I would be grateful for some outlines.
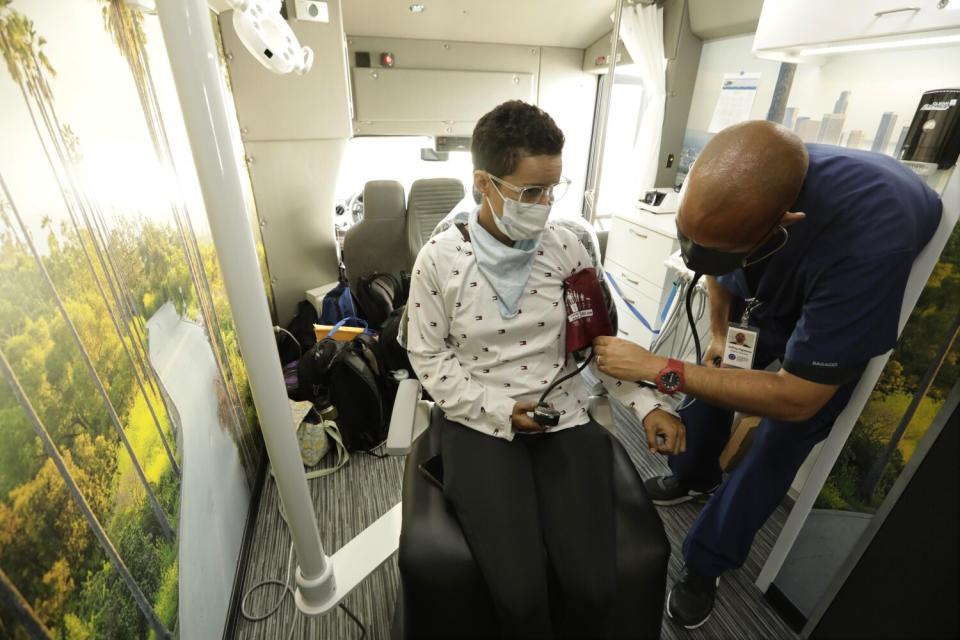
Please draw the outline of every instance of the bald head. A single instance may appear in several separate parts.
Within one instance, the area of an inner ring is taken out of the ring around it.
[[[808,155],[802,141],[785,127],[765,121],[750,121],[728,127],[715,135],[700,153],[688,177],[677,220],[678,225],[685,235],[707,247],[731,251],[748,249],[762,240],[796,200],[807,171]]]

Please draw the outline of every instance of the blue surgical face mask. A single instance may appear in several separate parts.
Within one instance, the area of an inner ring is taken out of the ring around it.
[[[504,197],[499,188],[491,181],[503,203],[502,215],[498,217],[488,197],[488,202],[496,226],[503,234],[515,241],[535,239],[541,234],[545,227],[551,211],[551,205],[536,203],[524,203]]]

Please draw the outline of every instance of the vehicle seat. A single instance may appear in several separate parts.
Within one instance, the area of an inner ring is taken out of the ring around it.
[[[367,181],[363,191],[364,211],[363,219],[347,231],[344,239],[343,258],[348,281],[352,289],[356,291],[360,277],[375,272],[391,273],[398,277],[401,271],[411,272],[412,261],[405,235],[406,213],[404,188],[399,182],[387,180]]]
[[[410,257],[414,260],[422,247],[430,237],[435,227],[464,197],[464,187],[460,180],[447,178],[419,179],[411,186],[408,200],[406,223]]]
[[[487,587],[472,556],[453,509],[446,501],[441,490],[431,483],[417,467],[439,452],[443,421],[442,410],[434,404],[430,413],[430,427],[414,443],[405,463],[402,500],[402,526],[398,555],[400,587],[392,625],[392,640],[404,640],[408,638],[498,637],[497,619]],[[657,511],[646,495],[642,480],[624,448],[612,435],[610,441],[613,452],[614,502],[616,534],[616,593],[607,622],[607,638],[660,638],[670,546]],[[550,577],[551,591],[557,588],[556,578]]]

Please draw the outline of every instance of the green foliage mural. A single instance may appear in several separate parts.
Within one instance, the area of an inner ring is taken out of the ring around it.
[[[108,41],[126,69],[108,79],[89,67],[89,76],[114,83],[114,95],[131,94],[138,108],[127,120],[141,119],[142,145],[164,171],[152,177],[168,199],[151,215],[105,202],[91,178],[103,170],[86,156],[91,145],[72,127],[70,101],[62,99],[61,64],[28,14],[41,8],[25,1],[0,0],[0,46],[6,70],[0,73],[3,119],[12,108],[31,126],[28,157],[38,161],[24,178],[16,148],[0,145],[0,354],[8,365],[0,387],[0,637],[113,638],[178,637],[181,631],[180,588],[183,516],[182,473],[185,423],[165,383],[171,371],[157,371],[150,320],[165,313],[203,335],[214,374],[200,388],[216,406],[210,425],[234,445],[242,484],[251,487],[262,455],[256,416],[214,248],[199,217],[192,217],[182,193],[164,176],[183,164],[174,158],[147,49],[145,17],[118,0],[70,0],[70,10],[97,16],[96,32],[85,36]],[[75,24],[63,23],[59,35],[74,33]],[[22,387],[28,406],[12,391]]]
[[[960,330],[960,229],[956,229],[952,235],[904,329],[902,336],[817,501],[815,507],[873,512],[880,505],[914,451],[919,440],[926,432],[951,389],[960,377],[960,344],[956,341]]]

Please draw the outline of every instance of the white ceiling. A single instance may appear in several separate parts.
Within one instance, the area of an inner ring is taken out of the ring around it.
[[[408,9],[413,0],[341,0],[344,28],[348,35],[390,37],[565,47],[584,49],[612,29],[610,17],[615,7],[615,0],[415,0],[426,6],[426,10],[418,15]]]

